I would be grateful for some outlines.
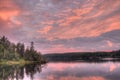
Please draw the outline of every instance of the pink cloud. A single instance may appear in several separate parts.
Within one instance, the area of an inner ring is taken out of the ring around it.
[[[113,45],[114,44],[110,41],[108,40],[106,41],[109,47],[112,47]]]
[[[20,11],[17,6],[17,5],[12,2],[12,0],[4,0],[0,1],[0,6],[1,4],[0,9],[1,7],[0,12],[0,18],[3,20],[9,20],[11,17],[16,16],[18,15]]]
[[[78,26],[79,25],[75,25],[70,27],[66,26],[67,27],[59,27],[58,30],[55,31],[50,33],[49,35],[49,33],[43,36],[46,38],[51,39],[49,38],[53,39],[55,38],[62,39],[68,39],[80,37],[95,37],[99,36],[104,33],[109,32],[113,30],[120,30],[119,24],[120,26],[119,20],[118,22],[113,22],[111,23],[103,21],[102,23],[102,20],[100,24],[98,21],[93,22],[95,23],[91,22],[86,24],[82,24]],[[63,25],[69,25],[65,23],[62,23],[64,24],[60,24]],[[98,26],[95,25],[99,24],[98,25]],[[112,20],[114,21],[114,19]]]
[[[46,49],[47,50],[40,50],[44,53],[54,53],[52,52],[57,53],[72,52],[80,52],[85,51],[81,49],[77,49],[70,47],[72,48],[68,48],[63,45],[54,45],[52,46],[51,47]]]
[[[38,33],[43,34],[48,34],[48,33],[52,28],[52,26],[49,26],[45,27],[39,30],[37,30]]]
[[[116,1],[115,0],[114,5],[109,6],[112,8],[110,9],[107,7],[109,4],[114,4],[113,3],[111,0],[108,5],[107,1],[106,3],[105,1],[104,5],[102,5],[103,3],[102,2],[104,1],[100,1],[101,5],[98,5],[97,1],[95,0],[94,0],[90,2],[89,3],[84,5],[80,8],[70,9],[72,8],[65,8],[65,10],[63,10],[59,11],[56,15],[55,13],[55,16],[60,18],[57,20],[52,20],[54,21],[50,24],[51,26],[54,25],[55,22],[57,25],[55,28],[52,28],[52,32],[51,32],[47,34],[43,35],[43,37],[49,39],[47,40],[52,40],[57,38],[58,39],[69,39],[81,37],[96,37],[101,35],[101,34],[115,30],[120,30],[119,24],[120,25],[119,15],[112,16],[112,15],[107,18],[103,19],[103,20],[99,18],[103,17],[107,17],[105,16],[108,15],[114,11],[114,9],[118,7],[120,3],[118,2],[120,1]],[[94,9],[97,7],[99,9]]]

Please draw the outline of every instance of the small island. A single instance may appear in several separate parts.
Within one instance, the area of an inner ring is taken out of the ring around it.
[[[25,47],[24,43],[18,43],[16,44],[11,42],[4,36],[2,37],[0,37],[0,64],[10,64],[8,65],[17,64],[23,64],[37,62],[42,63],[46,63],[45,59],[42,57],[41,53],[36,51],[34,48],[34,42],[31,42],[31,45],[29,47]]]

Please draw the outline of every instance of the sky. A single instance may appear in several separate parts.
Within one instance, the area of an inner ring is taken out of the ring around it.
[[[21,42],[28,46],[32,40],[35,44],[35,48],[39,51],[44,54],[48,53],[52,53],[73,52],[86,52],[91,51],[89,52],[100,51],[107,51],[116,50],[120,49],[120,0],[0,0],[0,36],[4,35],[9,38],[12,42]]]

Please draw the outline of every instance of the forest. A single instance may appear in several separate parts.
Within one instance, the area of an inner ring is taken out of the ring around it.
[[[78,61],[93,62],[98,62],[113,61],[120,61],[120,50],[115,50],[117,51],[105,52],[78,52],[64,53],[58,54],[60,53],[46,54],[42,56],[46,59],[46,60],[55,62],[60,61],[65,61],[63,62],[67,61],[65,62],[72,61]]]
[[[3,61],[17,61],[21,60],[30,61],[37,61],[44,62],[45,61],[42,56],[40,52],[37,52],[34,48],[34,42],[31,42],[30,46],[29,47],[25,47],[24,43],[17,43],[17,44],[10,42],[5,36],[1,36],[3,37],[0,37],[0,59],[1,63]]]

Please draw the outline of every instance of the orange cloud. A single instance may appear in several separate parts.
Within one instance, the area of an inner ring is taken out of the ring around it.
[[[16,20],[12,20],[13,23],[17,25],[21,25],[22,23],[20,21]]]
[[[6,20],[5,21],[10,19],[11,17],[16,16],[19,14],[20,10],[18,9],[17,4],[16,6],[12,0],[1,0],[0,3],[0,17],[2,20]]]
[[[90,12],[93,8],[93,6],[92,6],[88,8],[78,9],[76,9],[72,11],[73,13],[79,16],[84,14],[84,15]]]
[[[71,16],[66,15],[69,17],[64,18],[66,19],[60,20],[58,22],[60,27],[61,26],[70,26],[72,22],[76,22],[78,20],[82,20],[82,16],[84,13],[84,15],[90,12],[93,8],[92,7],[94,6],[89,7],[91,8],[87,8],[79,9],[80,8],[76,9],[72,9],[74,10],[69,9],[65,11],[62,12],[70,12],[75,15],[69,15]],[[65,13],[61,13],[64,15],[65,15]],[[59,16],[61,15],[59,14],[58,14]]]
[[[115,30],[120,30],[119,24],[120,26],[120,19],[119,21],[120,16],[116,13],[114,12],[116,8],[116,12],[120,3],[119,1],[115,1],[114,3],[115,4],[110,6],[111,8],[110,10],[108,6],[109,4],[113,4],[113,1],[110,1],[108,4],[107,2],[103,3],[105,1],[100,1],[100,3],[98,6],[98,2],[95,0],[93,0],[87,4],[82,5],[80,8],[74,8],[76,9],[69,8],[65,8],[65,9],[60,11],[54,16],[58,18],[58,20],[55,20],[51,23],[50,24],[51,26],[54,25],[55,22],[57,25],[54,29],[53,27],[52,30],[50,33],[46,33],[43,37],[48,39],[49,40],[53,40],[57,38],[58,39],[69,39],[81,37],[96,37],[102,35],[104,33],[105,33]],[[113,15],[113,14],[117,14],[118,15]]]
[[[11,17],[16,16],[18,15],[19,11],[15,10],[11,11],[0,11],[0,18],[4,20],[9,20]]]
[[[17,33],[18,28],[15,27],[20,26],[22,26],[23,27],[18,29],[20,29],[17,35],[22,36],[20,37],[25,38],[26,37],[20,35],[26,34],[27,39],[32,39],[34,40],[36,36],[38,37],[36,41],[38,41],[42,39],[47,39],[45,42],[46,44],[48,39],[51,43],[52,45],[52,40],[54,40],[57,42],[57,40],[66,39],[66,41],[70,39],[75,39],[75,41],[78,41],[74,43],[80,43],[79,39],[86,38],[93,38],[100,36],[105,33],[115,30],[120,30],[120,22],[119,9],[120,1],[118,0],[112,1],[114,0],[105,1],[107,0],[99,0],[101,1],[95,0],[83,0],[82,2],[77,0],[73,1],[71,0],[53,0],[55,1],[56,1],[56,4],[54,4],[50,1],[54,1],[52,0],[48,1],[49,2],[44,2],[44,0],[40,2],[37,0],[34,1],[30,0],[29,2],[22,0],[15,0],[17,1],[11,0],[0,0],[0,25],[1,25],[0,29],[0,33],[6,34],[8,31],[13,34],[13,33]],[[83,51],[81,50],[77,50],[78,48],[77,49],[65,47],[63,46],[55,46],[51,48],[49,48],[44,52],[52,52],[52,50],[57,52],[60,51],[66,51],[64,52],[73,51]],[[114,46],[112,42],[108,41],[106,42],[110,49],[113,45]],[[106,49],[106,45],[103,45],[102,49]],[[70,44],[73,48],[74,41]],[[88,47],[88,46],[81,44],[84,46],[86,46],[87,49]],[[91,48],[89,49],[94,50],[94,48]],[[74,45],[77,46],[82,46],[80,45]],[[59,2],[58,5],[56,5],[57,3],[58,2]],[[55,43],[53,42],[53,44],[58,44],[56,43]],[[101,45],[99,44],[94,44],[97,45]],[[19,16],[19,20],[17,19]],[[109,35],[110,37],[113,35]],[[63,44],[65,43],[63,42],[62,42]],[[95,49],[99,49],[97,48],[95,48]],[[89,44],[89,39],[88,42]]]
[[[73,22],[80,19],[80,17],[78,16],[71,16],[67,18],[66,18],[65,22],[63,19],[62,22],[58,25],[61,26],[69,26],[71,22]],[[60,19],[59,23],[61,21]]]
[[[101,34],[115,30],[120,30],[120,26],[119,28],[120,23],[118,18],[120,17],[118,16],[109,18],[99,22],[99,20],[86,22],[82,21],[80,25],[79,21],[75,21],[81,18],[76,16],[72,16],[68,18],[66,18],[66,22],[63,21],[65,20],[59,20],[58,22],[60,27],[55,28],[56,30],[52,32],[45,35],[43,36],[49,40],[52,40],[56,38],[61,39],[70,39],[80,37],[93,37],[100,36]],[[71,23],[73,22],[75,22],[73,26]],[[61,26],[65,26],[66,27],[61,27]]]
[[[107,43],[110,48],[111,46],[112,48],[113,44],[111,41],[107,40]]]
[[[8,36],[9,39],[9,37],[12,38],[13,41],[14,39],[12,32],[14,32],[13,29],[14,28],[18,27],[17,26],[21,24],[21,22],[17,20],[17,15],[18,17],[21,11],[18,5],[16,5],[16,2],[15,4],[13,0],[0,0],[0,35],[3,35]]]
[[[47,34],[52,28],[52,26],[49,26],[45,27],[42,29],[36,31],[42,34]]]

